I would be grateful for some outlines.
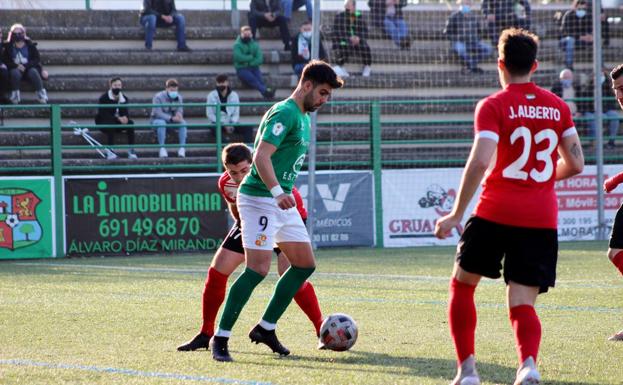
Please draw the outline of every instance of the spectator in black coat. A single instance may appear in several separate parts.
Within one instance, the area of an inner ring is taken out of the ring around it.
[[[336,74],[341,77],[345,77],[349,76],[348,72],[342,67],[351,55],[357,55],[361,56],[364,66],[362,72],[362,76],[366,77],[370,76],[372,59],[370,47],[367,42],[368,32],[367,25],[361,13],[356,10],[356,4],[355,0],[346,0],[344,4],[345,11],[339,13],[335,16],[332,30],[333,34],[333,48],[335,55],[336,64],[334,67]]]
[[[292,40],[291,47],[291,58],[293,70],[298,77],[301,76],[304,66],[311,60],[312,42],[312,35],[313,33],[311,21],[307,20],[301,24],[300,31]],[[328,59],[327,55],[322,43],[322,37],[320,37],[319,54],[319,59],[325,61],[329,60]]]
[[[572,69],[574,62],[574,53],[576,48],[586,48],[592,46],[593,39],[592,28],[592,21],[587,0],[575,0],[572,9],[566,12],[562,18],[561,29],[561,38],[560,43],[565,55],[565,66]]]
[[[478,63],[483,59],[491,55],[493,50],[490,45],[480,38],[482,30],[481,25],[481,18],[471,8],[472,4],[472,0],[463,0],[459,2],[460,6],[459,10],[452,13],[447,20],[444,32],[450,41],[453,49],[463,62],[466,68],[469,73],[483,73],[483,70],[478,67]]]
[[[482,5],[482,11],[486,18],[488,25],[490,36],[494,45],[497,45],[497,41],[501,32],[505,29],[513,27],[530,29],[531,21],[531,8],[529,0],[483,0]],[[516,4],[520,5],[523,9],[523,15],[517,15]]]
[[[177,50],[187,52],[192,50],[186,45],[185,26],[185,18],[183,14],[179,13],[176,9],[175,0],[144,0],[142,9],[140,13],[140,24],[144,27],[145,33],[145,48],[149,50],[152,49],[153,39],[155,34],[156,28],[168,28],[175,25],[176,30]]]
[[[8,100],[9,84],[9,76],[8,67],[1,61],[0,62],[0,103],[6,103],[9,99]],[[1,43],[2,39],[2,31],[0,28],[0,60],[2,59],[5,46]]]
[[[116,107],[99,107],[95,120],[96,125],[122,125],[122,127],[116,128],[101,128],[102,132],[107,136],[107,143],[110,147],[114,145],[114,136],[125,131],[127,135],[128,146],[132,146],[135,142],[134,129],[132,126],[134,123],[129,117],[128,107],[122,106],[130,103],[126,95],[122,93],[123,84],[121,78],[115,77],[109,81],[110,88],[99,97],[98,105],[116,105]],[[111,149],[106,149],[107,158],[109,161],[118,157]],[[133,148],[128,149],[128,159],[137,159],[137,156]]]
[[[37,48],[37,44],[27,37],[26,30],[22,24],[14,24],[11,28],[6,41],[3,45],[2,60],[3,64],[7,67],[10,78],[10,90],[11,88],[10,100],[13,104],[17,104],[21,101],[20,84],[22,80],[29,81],[34,87],[36,91],[37,101],[43,104],[47,103],[48,99],[47,93],[43,85],[43,78],[47,78],[47,73],[42,69],[39,52]]]
[[[280,0],[251,0],[248,16],[249,25],[251,28],[253,39],[256,39],[256,32],[258,27],[279,27],[281,38],[284,45],[284,50],[289,51],[290,49],[290,36],[288,26],[288,20],[282,13]]]

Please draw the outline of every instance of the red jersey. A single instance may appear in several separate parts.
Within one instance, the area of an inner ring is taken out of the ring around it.
[[[504,89],[480,101],[475,112],[475,136],[492,139],[498,143],[494,166],[485,177],[483,184],[483,190],[474,212],[476,216],[501,224],[533,228],[557,228],[558,205],[554,185],[558,155],[557,148],[562,138],[576,133],[570,110],[564,101],[552,93],[537,86],[533,83],[511,84]]]
[[[225,171],[220,177],[218,181],[218,188],[221,194],[225,200],[232,204],[236,204],[236,199],[238,188],[239,186],[231,178],[229,174]],[[302,219],[307,219],[308,214],[306,208],[304,207],[303,200],[298,190],[294,186],[292,192],[296,203],[296,207]]]

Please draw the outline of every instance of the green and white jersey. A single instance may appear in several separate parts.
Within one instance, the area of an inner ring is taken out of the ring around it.
[[[290,194],[298,174],[304,162],[309,143],[310,129],[310,119],[308,114],[302,112],[294,100],[289,98],[274,105],[265,113],[259,126],[254,145],[257,149],[261,140],[278,147],[271,158],[272,164],[278,181],[284,192]],[[250,172],[241,183],[239,191],[244,194],[265,197],[273,197],[261,179],[254,164]]]

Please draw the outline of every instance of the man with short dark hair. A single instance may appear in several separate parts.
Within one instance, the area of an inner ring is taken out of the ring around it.
[[[179,51],[188,52],[192,50],[186,45],[185,26],[185,19],[183,15],[176,10],[175,0],[143,0],[143,6],[140,13],[140,24],[144,27],[145,33],[145,48],[151,51],[156,28],[167,28],[175,25],[176,30],[177,50]]]
[[[281,7],[281,0],[251,0],[250,5],[250,9],[248,13],[248,21],[251,28],[253,39],[256,39],[256,32],[258,27],[279,27],[281,39],[284,45],[284,51],[290,51],[290,36],[288,26],[288,19],[283,15],[283,11]]]
[[[567,68],[573,69],[574,59],[574,53],[577,48],[586,48],[591,47],[593,42],[592,23],[592,19],[590,15],[590,6],[587,0],[574,0],[572,9],[568,10],[562,18],[561,28],[561,38],[560,43],[565,55],[564,61]]]
[[[178,88],[179,85],[176,79],[168,79],[165,83],[165,89],[154,96],[152,103],[157,106],[152,107],[151,118],[151,124],[156,128],[158,142],[160,146],[159,157],[164,158],[168,157],[168,152],[165,147],[166,137],[166,133],[168,125],[176,125],[174,129],[178,130],[179,143],[178,156],[182,158],[186,156],[185,148],[187,133],[186,123],[183,116],[183,100]]]
[[[479,74],[485,72],[477,66],[479,62],[492,54],[493,48],[481,38],[481,21],[479,17],[472,8],[472,0],[459,0],[460,9],[449,15],[444,32],[451,43],[453,49],[462,61],[469,73]]]
[[[110,147],[114,145],[114,135],[125,131],[127,135],[128,146],[133,146],[135,138],[133,125],[134,123],[129,117],[129,112],[127,107],[121,105],[129,105],[129,100],[126,95],[122,92],[123,84],[121,77],[113,77],[109,82],[110,88],[99,97],[98,105],[116,105],[116,108],[108,107],[99,107],[95,120],[96,125],[119,125],[122,127],[116,128],[102,128],[103,133],[107,136],[107,143]],[[107,159],[112,160],[117,158],[117,154],[107,147],[106,151]],[[138,158],[133,148],[128,148],[128,159],[134,159]]]
[[[616,214],[612,228],[607,255],[609,259],[623,276],[623,205],[621,205]],[[620,108],[623,109],[623,64],[620,64],[611,71],[610,78],[612,81],[612,88]],[[615,189],[619,184],[623,183],[623,172],[618,174],[607,179],[604,183],[603,187],[605,192],[609,193]],[[609,338],[610,341],[623,341],[623,329]]]
[[[214,125],[217,123],[217,109],[220,109],[220,118],[221,128],[225,133],[230,134],[236,132],[242,135],[244,143],[250,143],[252,140],[252,127],[243,127],[235,126],[239,123],[240,107],[238,104],[240,102],[238,93],[231,88],[227,74],[219,74],[215,79],[216,86],[214,90],[207,95],[207,101],[206,114],[210,123]]]
[[[513,385],[532,385],[540,383],[540,375],[536,367],[541,335],[541,324],[534,307],[538,294],[545,292],[555,284],[558,247],[557,232],[558,203],[554,186],[555,182],[583,172],[584,162],[580,141],[568,107],[562,99],[532,83],[530,79],[537,67],[538,37],[526,31],[512,28],[502,32],[498,48],[498,72],[502,90],[480,101],[475,110],[475,140],[463,174],[452,212],[436,221],[435,234],[440,239],[447,238],[460,223],[469,203],[482,181],[482,192],[473,214],[468,220],[459,241],[449,291],[448,312],[449,326],[457,355],[458,373],[451,385],[481,384],[475,363],[475,345],[476,311],[474,293],[481,277],[499,278],[501,268],[507,288],[507,301],[510,321],[515,335],[516,347],[520,365]]]
[[[285,311],[295,294],[315,269],[315,260],[308,233],[302,220],[296,209],[296,202],[291,192],[298,174],[303,165],[310,138],[310,118],[308,113],[317,110],[329,99],[333,90],[342,87],[343,82],[326,62],[312,60],[304,69],[296,89],[288,99],[277,103],[266,112],[260,123],[254,146],[255,150],[251,172],[241,183],[237,197],[237,203],[242,225],[242,238],[246,261],[246,269],[231,287],[219,324],[219,328],[210,342],[213,358],[218,361],[232,361],[228,348],[228,341],[235,322],[255,288],[269,272],[274,243],[286,254],[291,266],[279,279],[272,297],[260,321],[248,334],[252,342],[267,344],[272,351],[286,356],[291,352],[279,342],[275,332],[277,322]]]

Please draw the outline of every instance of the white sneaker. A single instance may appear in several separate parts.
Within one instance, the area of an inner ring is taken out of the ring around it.
[[[333,68],[333,69],[336,74],[337,75],[342,78],[345,78],[350,76],[349,73],[340,66],[339,65],[335,65]]]
[[[106,149],[105,152],[107,161],[108,160],[113,160],[117,158],[118,157],[114,152],[109,149]]]
[[[166,158],[168,157],[168,153],[166,149],[163,147],[161,147],[159,151],[159,157],[162,158]]]
[[[178,157],[183,158],[185,158],[186,157],[185,148],[181,147],[180,149],[179,147],[178,153]]]
[[[517,370],[517,375],[515,380],[514,385],[539,385],[541,378],[539,373],[537,370],[534,360],[530,355],[524,362]]]
[[[362,74],[363,77],[369,77],[371,73],[371,67],[368,65],[367,65],[363,67]]]
[[[128,159],[134,160],[138,159],[138,157],[134,151],[129,151],[128,154]]]
[[[12,104],[19,104],[21,100],[20,93],[19,89],[15,91],[12,91],[10,95],[10,100]]]
[[[480,378],[476,369],[474,356],[470,355],[469,357],[462,362],[457,374],[455,378],[450,385],[481,385]]]
[[[41,104],[47,104],[48,100],[47,92],[43,87],[42,89],[36,92],[37,96],[37,101]]]

